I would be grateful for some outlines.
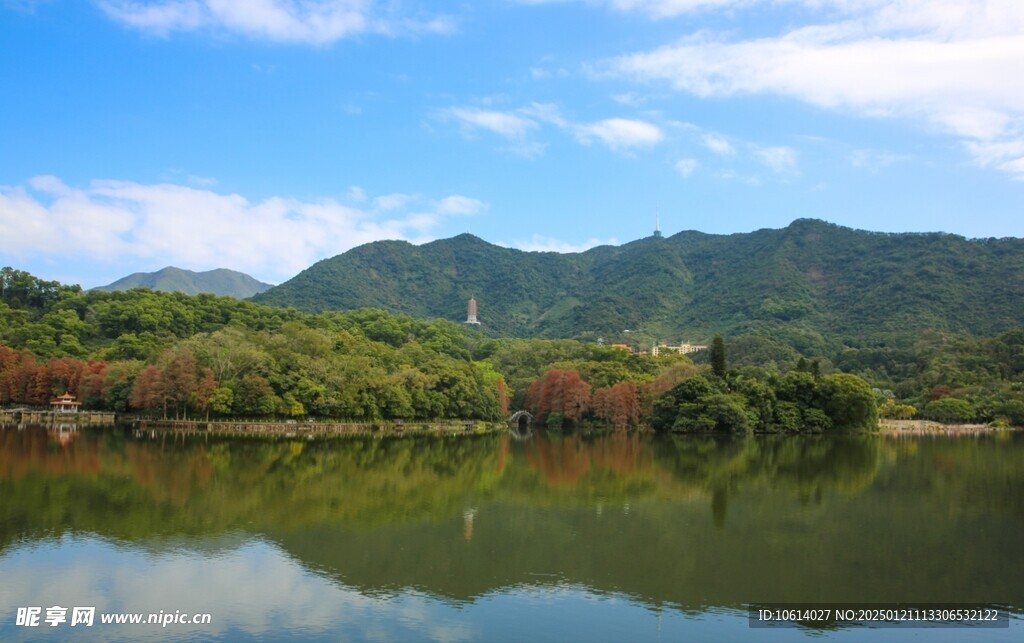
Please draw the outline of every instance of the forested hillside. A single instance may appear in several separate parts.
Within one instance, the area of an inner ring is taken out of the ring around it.
[[[640,349],[657,340],[706,342],[716,333],[731,336],[751,334],[776,338],[806,354],[836,355],[845,348],[882,344],[909,346],[926,330],[991,336],[1024,323],[1024,239],[969,240],[949,234],[887,234],[858,231],[814,220],[799,220],[783,229],[728,235],[683,232],[668,238],[651,237],[616,247],[603,246],[578,254],[524,252],[492,245],[468,234],[417,246],[404,242],[374,242],[318,263],[283,284],[253,298],[258,302],[310,311],[375,307],[419,317],[463,320],[469,295],[477,297],[482,331],[491,336],[605,338],[611,341],[634,341]]]
[[[108,291],[129,290],[135,288],[147,288],[154,291],[179,292],[186,294],[198,294],[203,293],[240,298],[246,298],[265,291],[273,286],[257,280],[247,274],[222,268],[201,272],[196,272],[173,267],[168,267],[152,273],[134,273],[105,286],[99,287],[95,290]]]

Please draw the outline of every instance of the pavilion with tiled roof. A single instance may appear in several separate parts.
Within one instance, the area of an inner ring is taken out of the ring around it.
[[[62,413],[77,413],[82,403],[75,400],[75,396],[65,393],[50,402],[51,407],[55,412]]]

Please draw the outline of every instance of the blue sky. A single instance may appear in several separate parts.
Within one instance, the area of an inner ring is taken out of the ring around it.
[[[1024,236],[1024,2],[1012,0],[511,0],[430,3],[405,0],[0,0],[0,263],[87,288],[170,264],[199,271],[226,266],[278,284],[314,262],[370,241],[396,237],[418,243],[468,231],[491,242],[529,250],[579,251],[603,243],[622,243],[651,234],[657,213],[666,236],[685,229],[724,234],[779,227],[804,216],[877,231],[946,231],[970,237]]]

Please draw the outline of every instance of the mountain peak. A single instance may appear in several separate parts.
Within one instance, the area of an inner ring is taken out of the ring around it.
[[[129,275],[110,284],[95,289],[103,291],[117,291],[138,288],[146,288],[157,291],[172,292],[180,292],[191,295],[205,293],[244,299],[268,290],[272,285],[261,282],[244,273],[224,268],[219,268],[202,272],[197,272],[172,266],[167,266],[155,272],[149,273],[140,272]]]

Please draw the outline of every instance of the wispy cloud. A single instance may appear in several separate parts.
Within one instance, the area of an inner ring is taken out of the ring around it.
[[[691,158],[681,159],[674,164],[674,167],[677,173],[684,178],[689,178],[698,167],[698,161]]]
[[[612,96],[612,98],[615,102],[635,108],[642,107],[647,101],[647,97],[631,92],[624,92]]]
[[[793,148],[778,146],[776,147],[755,147],[753,153],[755,158],[774,172],[778,174],[795,172],[797,164],[797,156],[796,152]]]
[[[729,140],[719,135],[708,133],[703,135],[702,140],[705,147],[714,153],[721,156],[729,156],[734,155],[736,150]]]
[[[561,4],[574,1],[578,2],[583,1],[591,4],[606,5],[611,8],[622,12],[633,11],[644,13],[655,19],[667,18],[704,9],[729,7],[731,5],[746,5],[753,4],[757,0],[518,0],[520,4],[534,5],[555,4]]]
[[[530,130],[537,128],[537,123],[530,119],[513,113],[491,110],[486,110],[474,107],[453,107],[442,111],[443,115],[453,118],[471,129],[480,129],[489,131],[510,140],[523,140]]]
[[[961,138],[977,163],[998,168],[1023,178],[1024,155],[1019,150],[1024,137],[1024,84],[1009,79],[1024,77],[1024,3],[1014,0],[789,0],[809,10],[801,17],[817,23],[794,28],[778,36],[738,39],[703,33],[692,35],[678,43],[613,59],[605,67],[606,72],[638,81],[664,81],[679,90],[703,97],[774,94],[789,96],[817,106],[872,117],[916,119]],[[658,3],[622,0],[611,4],[624,9],[658,5],[676,10],[750,5],[768,0]]]
[[[623,150],[641,147],[650,147],[663,140],[664,135],[658,127],[648,122],[634,119],[612,118],[593,123],[577,125],[575,129],[576,137],[582,142],[589,144],[591,140],[595,139],[599,140],[614,150]]]
[[[477,199],[460,195],[452,195],[440,200],[437,205],[436,209],[439,214],[450,215],[471,215],[480,213],[488,207],[486,203]]]
[[[433,200],[399,194],[382,195],[373,200],[374,210],[350,207],[328,198],[311,202],[276,196],[255,203],[238,194],[226,194],[178,184],[146,184],[98,179],[84,188],[70,187],[54,176],[33,177],[24,186],[0,187],[0,253],[17,256],[29,253],[108,262],[131,257],[134,263],[160,267],[170,264],[193,269],[228,267],[248,272],[268,281],[281,281],[318,260],[378,239],[405,239],[416,242],[429,240],[431,232],[447,217],[480,213],[489,206],[483,201],[457,193]],[[367,196],[359,189],[348,196]]]
[[[389,211],[404,207],[407,204],[414,198],[410,195],[401,193],[393,193],[376,197],[373,201],[374,207],[379,211]],[[366,200],[365,192],[360,200]]]
[[[587,145],[597,141],[616,151],[626,151],[637,148],[652,146],[664,140],[664,134],[658,126],[645,120],[626,118],[611,118],[593,122],[575,122],[563,116],[558,107],[551,104],[534,103],[516,110],[505,111],[487,110],[474,107],[452,107],[441,111],[442,118],[454,118],[462,125],[472,130],[486,130],[522,145],[539,145],[535,142],[527,142],[528,135],[543,124],[550,125],[571,133],[578,142]]]
[[[323,45],[360,34],[373,33],[391,35],[419,33],[449,33],[455,30],[454,21],[444,16],[424,18],[402,15],[390,8],[378,8],[373,0],[164,0],[154,2],[136,0],[96,0],[99,7],[110,18],[129,27],[162,36],[178,31],[217,30],[238,34],[254,39],[278,42]]]

